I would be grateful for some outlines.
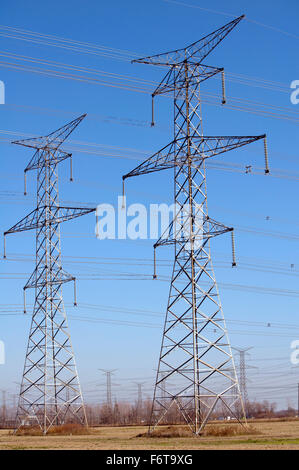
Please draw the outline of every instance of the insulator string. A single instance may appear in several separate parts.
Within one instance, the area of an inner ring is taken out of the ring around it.
[[[6,238],[5,233],[3,239],[4,241],[4,245],[3,258],[6,259]]]
[[[123,177],[122,186],[122,209],[125,209],[125,181]]]
[[[268,155],[268,153],[267,138],[265,135],[264,142],[265,159],[265,174],[269,174],[270,172],[269,168]]]
[[[76,278],[72,279],[74,280],[74,306],[77,306],[77,299],[76,284]]]
[[[27,289],[23,288],[23,294],[24,310],[24,314],[28,313],[27,312],[26,307],[26,290]]]
[[[226,97],[225,80],[225,74],[223,69],[222,71],[222,103],[223,105],[226,104],[227,100],[226,101]]]
[[[156,248],[154,245],[154,270],[153,279],[157,279],[156,268]]]
[[[73,182],[73,170],[72,157],[72,153],[70,156],[70,181]]]
[[[26,197],[27,193],[27,173],[28,172],[24,171],[24,194]]]
[[[156,95],[152,95],[152,114],[151,127],[155,126],[154,115],[154,96]]]
[[[96,238],[99,238],[99,227],[98,225],[99,221],[97,211],[96,212]]]
[[[236,267],[237,264],[236,263],[235,246],[234,229],[232,229],[231,234],[232,250],[232,267]]]

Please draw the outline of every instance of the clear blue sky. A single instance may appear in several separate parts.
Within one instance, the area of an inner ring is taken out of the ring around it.
[[[1,6],[1,26],[8,26],[111,48],[109,54],[91,54],[6,37],[0,27],[1,54],[14,54],[102,71],[155,82],[162,78],[163,70],[143,65],[131,65],[128,57],[149,55],[185,46],[230,21],[232,15],[246,14],[249,21],[243,21],[205,62],[226,69],[228,105],[237,97],[242,107],[258,109],[252,101],[267,104],[271,117],[218,106],[203,105],[204,130],[206,135],[251,135],[268,133],[270,165],[281,175],[299,174],[298,149],[298,106],[291,105],[289,87],[292,80],[299,79],[298,60],[298,2],[233,0],[229,2],[188,0],[180,2],[153,1],[56,1],[17,0]],[[243,323],[228,322],[232,345],[239,347],[253,346],[249,361],[260,368],[250,373],[249,393],[251,399],[269,399],[284,407],[296,404],[296,384],[299,378],[289,361],[291,340],[299,339],[298,278],[299,271],[297,198],[298,181],[270,176],[247,175],[243,172],[220,171],[211,168],[208,173],[208,187],[210,216],[236,229],[236,244],[239,267],[233,271],[230,266],[230,238],[224,236],[212,243],[225,318]],[[4,67],[4,63],[27,63],[0,55],[0,77],[6,85],[6,105],[0,105],[1,178],[1,233],[34,208],[35,174],[28,175],[28,199],[23,198],[22,172],[33,153],[28,150],[1,142],[9,134],[44,135],[86,111],[89,115],[72,136],[71,140],[95,144],[94,150],[107,156],[74,152],[74,184],[67,183],[68,165],[61,166],[61,200],[95,204],[103,202],[115,204],[121,189],[121,177],[140,161],[172,140],[172,111],[170,99],[158,98],[156,108],[157,126],[150,129],[150,95],[122,88],[60,78]],[[134,399],[136,386],[131,383],[139,378],[146,382],[145,393],[151,394],[151,380],[157,363],[169,283],[147,280],[119,280],[121,273],[151,274],[152,241],[97,241],[94,237],[94,217],[87,216],[62,226],[62,245],[65,269],[78,277],[78,309],[72,308],[72,286],[64,287],[64,295],[81,382],[88,400],[104,401],[103,378],[97,368],[116,369],[114,395],[122,400],[128,393]],[[7,240],[7,255],[19,261],[0,261],[1,302],[0,309],[0,339],[6,343],[7,363],[0,367],[0,388],[13,393],[21,375],[31,315],[22,316],[22,288],[34,267],[34,233],[14,235]],[[127,186],[128,202],[172,202],[172,174],[165,172],[131,180]],[[263,146],[259,142],[245,150],[224,155],[216,162],[263,167]],[[216,78],[203,85],[202,92],[220,95],[221,84]],[[172,251],[160,248],[159,259],[171,261]],[[102,74],[94,76],[110,83],[124,83]],[[260,289],[231,289],[227,285],[255,286]],[[170,275],[171,268],[161,266],[161,274]],[[265,386],[278,387],[283,382],[285,389],[268,390]],[[140,322],[148,325],[131,326],[124,322]],[[68,70],[68,74],[87,75],[83,72]],[[32,66],[47,69],[47,65],[28,63]],[[282,113],[292,119],[277,119]],[[29,292],[28,302],[33,302],[33,292]],[[283,296],[281,290],[294,291]],[[136,258],[146,260],[136,265]],[[7,310],[18,315],[4,315]],[[283,328],[283,322],[294,327]]]

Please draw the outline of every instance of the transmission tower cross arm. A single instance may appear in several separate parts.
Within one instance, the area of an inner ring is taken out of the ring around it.
[[[131,177],[163,170],[186,164],[191,157],[192,165],[199,163],[204,159],[210,158],[257,141],[262,139],[266,139],[266,134],[258,136],[229,136],[193,136],[190,148],[188,137],[177,139],[170,143],[127,174],[123,176],[123,180]]]
[[[172,67],[180,64],[185,61],[192,62],[195,64],[201,63],[222,41],[238,24],[246,15],[242,15],[208,35],[184,48],[179,49],[138,59],[133,60],[132,63],[141,63],[153,65],[171,66]]]
[[[55,224],[67,221],[96,211],[96,208],[82,208],[50,206],[44,206],[35,209],[22,219],[16,224],[4,233],[4,236],[14,233],[19,232],[40,228],[47,224]]]
[[[196,66],[192,67],[186,82],[186,73],[185,68],[183,63],[181,66],[171,68],[167,73],[161,82],[156,89],[152,94],[153,97],[161,94],[165,94],[173,91],[183,89],[187,86],[193,85],[197,85],[218,74],[224,71],[224,69],[201,64]]]
[[[156,249],[161,246],[168,246],[178,244],[184,245],[192,240],[195,246],[202,246],[210,239],[219,235],[231,232],[232,240],[232,267],[236,266],[234,235],[234,228],[226,226],[224,224],[213,219],[207,215],[203,215],[202,209],[200,207],[196,215],[190,219],[190,215],[183,215],[184,210],[181,206],[178,210],[169,226],[153,246],[154,252],[154,270],[153,279],[157,279]],[[190,239],[190,233],[191,219],[193,223],[192,235]],[[185,221],[185,223],[182,222],[182,214]],[[197,214],[201,211],[201,215]]]
[[[137,176],[167,169],[173,168],[175,159],[174,160],[175,150],[175,141],[174,141],[164,147],[142,163],[130,172],[123,176],[123,180],[124,180],[130,177]]]
[[[75,280],[75,277],[63,270],[61,266],[59,268],[55,266],[51,271],[52,273],[52,280],[47,279],[46,273],[47,269],[45,265],[40,265],[34,270],[26,284],[23,289],[26,290],[30,288],[43,287],[47,285],[58,285],[66,283]]]
[[[59,223],[74,219],[84,215],[86,215],[96,211],[96,208],[81,208],[65,207],[61,206],[62,207],[59,207],[57,213],[56,218],[58,222]]]
[[[196,241],[203,241],[207,239],[233,231],[233,227],[228,227],[206,215],[204,216],[195,216],[194,219],[193,240]],[[170,224],[167,230],[165,231],[154,245],[154,249],[160,246],[167,246],[181,241],[185,243],[190,240],[190,235],[186,229],[190,229],[190,217],[187,219],[186,228],[181,220],[177,220],[182,216],[182,211],[179,210],[174,219]]]
[[[60,146],[68,137],[86,116],[88,114],[84,114],[65,125],[53,132],[45,136],[14,141],[11,143],[23,146],[38,149],[48,149],[57,150]]]
[[[51,157],[49,159],[47,150],[41,149],[37,149],[32,158],[27,166],[24,171],[25,173],[31,170],[42,168],[45,164],[51,165],[55,165],[63,161],[68,158],[72,158],[72,154],[70,153],[59,150],[55,152],[55,158]]]

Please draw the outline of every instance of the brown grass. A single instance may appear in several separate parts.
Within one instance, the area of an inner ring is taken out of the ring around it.
[[[192,433],[189,427],[185,426],[162,426],[149,434],[147,433],[140,434],[136,437],[147,437],[154,438],[159,437],[163,438],[182,437],[192,437]]]
[[[48,431],[47,435],[70,435],[68,436],[77,435],[86,435],[90,433],[89,429],[81,425],[69,423],[69,424],[60,425],[52,426]],[[15,435],[20,436],[42,436],[43,433],[40,427],[36,426],[21,426],[17,431]]]
[[[88,435],[85,430],[82,435],[63,435],[59,434],[46,436],[37,435],[33,436],[27,435],[17,436],[9,433],[8,430],[0,429],[0,450],[84,450],[141,450],[145,449],[154,451],[158,449],[163,450],[230,450],[299,450],[299,419],[286,421],[276,419],[274,420],[260,420],[250,424],[247,435],[220,436],[204,435],[195,438],[191,433],[181,437],[167,439],[148,437],[147,432],[147,426],[113,427],[101,427],[91,428]],[[214,422],[207,425],[205,432],[214,425],[218,428],[229,426],[238,427],[238,423],[226,422],[218,423]],[[169,426],[182,429],[174,432],[185,434],[188,427],[180,426]],[[161,426],[156,430],[162,430],[165,434],[168,426]],[[252,432],[252,426],[256,427]]]
[[[258,430],[251,425],[243,426],[239,424],[227,425],[217,424],[219,425],[208,425],[202,434],[202,436],[208,437],[209,436],[219,437],[230,436],[254,435],[261,434]],[[137,437],[165,438],[179,438],[186,437],[190,438],[195,437],[192,432],[188,426],[162,426],[155,430],[150,434],[144,433],[137,435]]]
[[[212,436],[216,437],[229,436],[254,435],[261,434],[258,430],[251,425],[243,426],[239,424],[235,424],[233,425],[208,425],[204,431],[203,436]]]

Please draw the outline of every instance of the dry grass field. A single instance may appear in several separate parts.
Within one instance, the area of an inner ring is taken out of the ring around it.
[[[212,424],[206,427],[206,435],[199,437],[190,436],[184,429],[162,428],[156,436],[148,437],[146,433],[147,428],[142,426],[130,427],[103,427],[90,429],[88,434],[77,435],[17,436],[6,430],[0,430],[0,450],[79,450],[168,450],[222,450],[279,449],[292,450],[299,450],[299,420],[270,420],[251,423],[248,434],[240,434],[234,431],[230,432],[235,425],[230,425],[228,429],[224,429],[226,424]]]

